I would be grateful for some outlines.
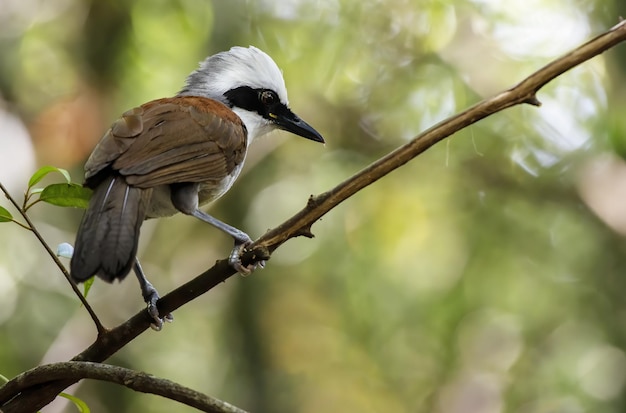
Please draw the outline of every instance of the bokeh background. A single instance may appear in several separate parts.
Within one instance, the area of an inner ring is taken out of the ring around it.
[[[626,47],[625,43],[556,79],[540,92],[541,107],[515,107],[460,132],[336,208],[313,227],[314,239],[294,239],[279,249],[264,269],[247,278],[235,277],[175,313],[176,321],[159,333],[147,331],[109,361],[173,380],[255,412],[349,412],[536,413],[623,412],[626,408],[626,162]],[[69,169],[77,182],[82,181],[82,165],[109,124],[125,110],[149,100],[174,95],[200,59],[235,45],[256,45],[269,53],[283,69],[293,109],[326,136],[326,147],[279,132],[257,143],[251,150],[244,175],[209,212],[257,237],[303,207],[309,195],[323,192],[438,121],[513,84],[551,60],[617,23],[626,13],[624,0],[332,0],[232,1],[169,0],[2,0],[0,7],[0,180],[21,200],[29,175],[46,164]],[[67,360],[94,341],[95,328],[63,278],[32,234],[11,223],[0,225],[0,374],[10,377],[41,363]],[[190,217],[178,216],[144,224],[139,255],[153,283],[164,294],[229,254],[231,239]],[[182,412],[193,411],[168,400],[97,382],[84,382],[70,389],[96,412]],[[135,279],[119,284],[95,283],[88,297],[106,326],[115,326],[144,307]],[[82,211],[40,204],[33,208],[32,216],[50,245],[73,240]],[[42,412],[75,412],[74,406],[56,400]]]

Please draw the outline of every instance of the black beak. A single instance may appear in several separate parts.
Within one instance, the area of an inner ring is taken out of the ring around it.
[[[270,113],[270,116],[279,128],[310,140],[322,143],[325,143],[324,138],[311,126],[295,114],[287,107],[282,107],[279,113]]]

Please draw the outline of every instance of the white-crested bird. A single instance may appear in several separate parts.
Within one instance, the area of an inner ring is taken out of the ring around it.
[[[93,196],[79,226],[70,267],[73,281],[82,282],[96,275],[106,281],[122,280],[133,268],[138,278],[143,296],[157,329],[161,328],[163,318],[172,319],[169,314],[161,318],[155,305],[160,296],[145,276],[136,257],[141,224],[145,219],[170,216],[179,212],[193,216],[233,236],[235,245],[229,257],[229,264],[240,273],[250,273],[256,266],[242,266],[240,255],[252,241],[246,233],[221,221],[198,208],[218,198],[229,190],[241,171],[248,147],[255,139],[278,128],[317,142],[325,142],[320,134],[290,110],[283,76],[277,65],[267,54],[255,47],[235,47],[209,57],[201,63],[199,68],[188,76],[184,87],[176,96],[151,101],[128,111],[115,121],[94,149],[85,166],[85,185],[93,190]]]

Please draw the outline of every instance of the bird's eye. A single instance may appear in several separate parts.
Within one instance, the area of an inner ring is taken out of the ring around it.
[[[275,103],[278,99],[278,98],[275,92],[269,90],[265,90],[261,92],[260,96],[260,100],[263,105],[268,106],[269,106]]]

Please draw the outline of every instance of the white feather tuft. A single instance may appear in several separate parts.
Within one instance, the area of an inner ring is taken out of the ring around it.
[[[218,53],[209,57],[200,63],[200,67],[187,78],[186,85],[178,95],[188,95],[202,96],[225,102],[224,92],[243,86],[249,86],[253,88],[263,88],[275,91],[283,103],[287,105],[288,101],[286,87],[281,71],[271,57],[259,49],[253,46],[247,48],[236,46],[227,51]]]

